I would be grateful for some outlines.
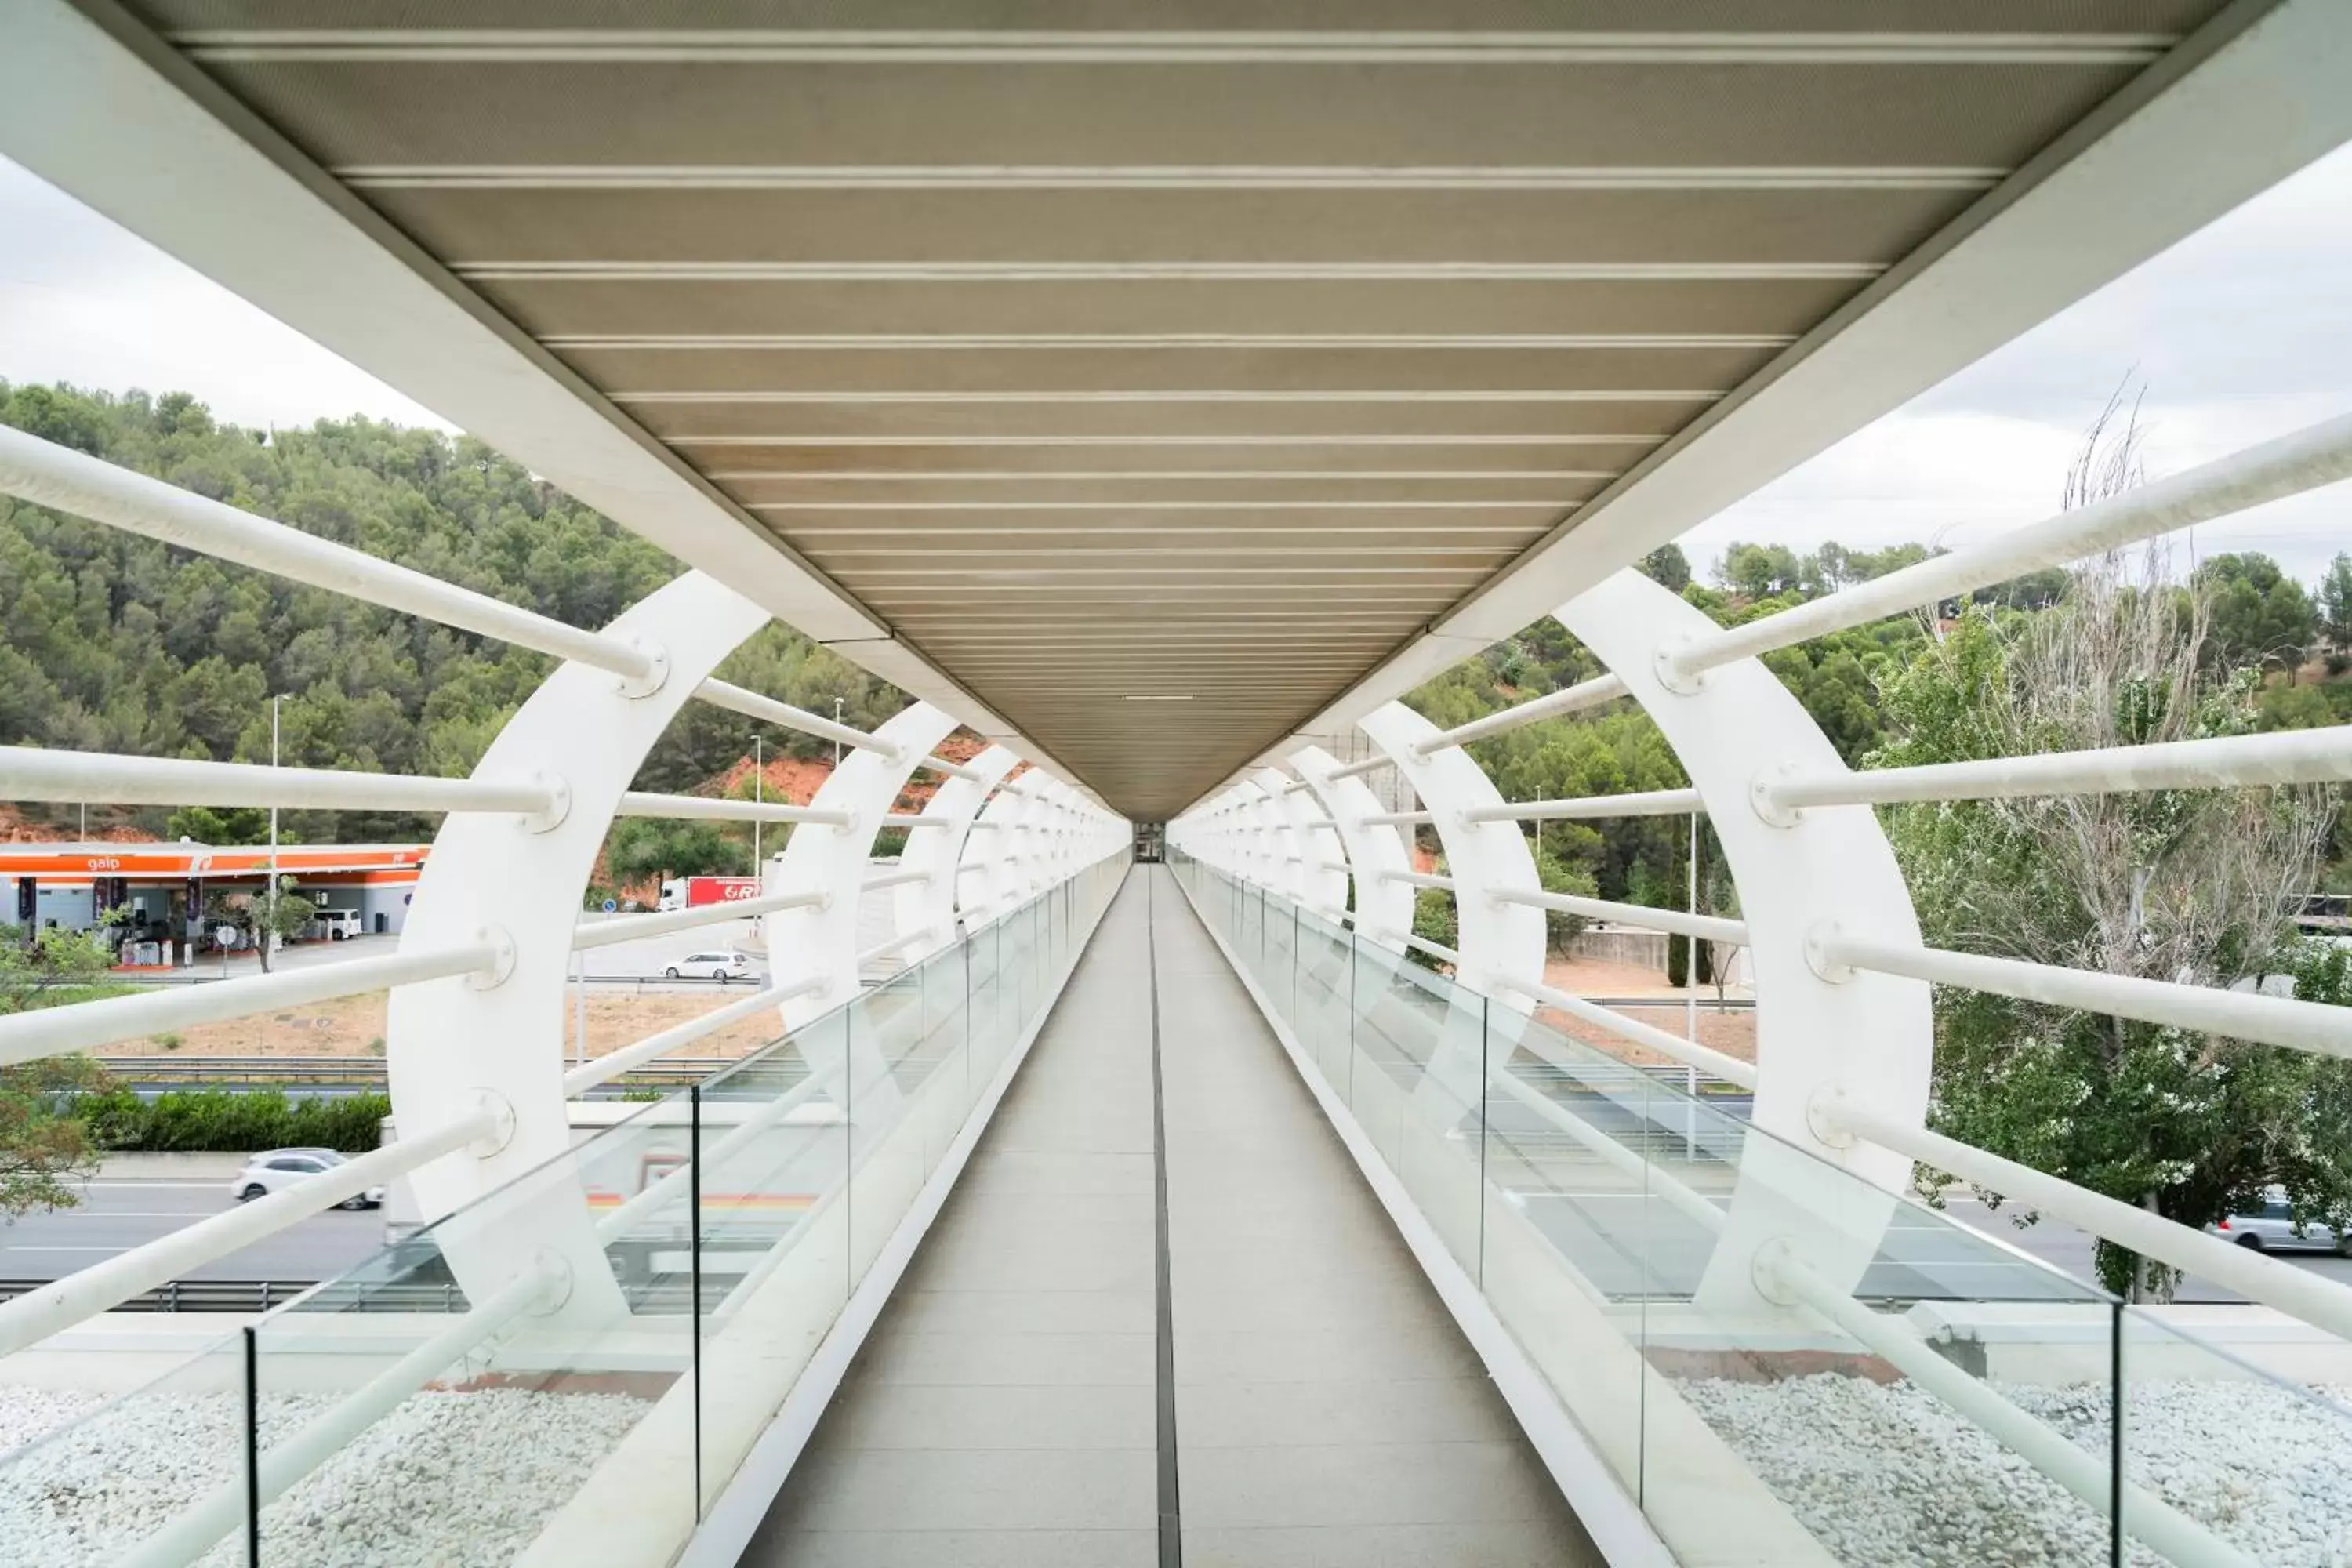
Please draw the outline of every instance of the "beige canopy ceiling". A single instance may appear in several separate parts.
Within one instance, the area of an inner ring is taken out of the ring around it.
[[[143,25],[257,120],[564,365],[881,626],[1129,816],[1169,816],[1331,702],[1695,422],[1795,358],[1801,339],[1910,258],[2220,10],[2218,0],[1188,0],[1184,3],[565,3],[562,0],[135,0],[133,19],[100,0],[80,6],[116,35]]]

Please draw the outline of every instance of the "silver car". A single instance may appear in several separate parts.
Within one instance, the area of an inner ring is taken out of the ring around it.
[[[2316,1221],[2297,1226],[2283,1187],[2272,1187],[2264,1194],[2264,1201],[2255,1213],[2231,1215],[2205,1228],[2210,1232],[2254,1251],[2288,1250],[2352,1253],[2352,1236]]]
[[[248,1202],[319,1175],[331,1168],[348,1163],[346,1156],[331,1149],[307,1147],[265,1151],[251,1157],[246,1166],[229,1184],[230,1193],[240,1202]],[[385,1188],[373,1185],[337,1205],[345,1210],[379,1206],[385,1201]]]

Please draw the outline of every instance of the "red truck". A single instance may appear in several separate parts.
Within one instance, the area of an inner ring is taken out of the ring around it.
[[[661,888],[657,909],[667,910],[751,900],[761,896],[761,879],[755,877],[715,876],[697,876],[664,881]]]

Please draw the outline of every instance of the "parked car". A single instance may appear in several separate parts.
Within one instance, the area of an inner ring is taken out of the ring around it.
[[[298,1184],[348,1163],[347,1157],[335,1150],[318,1148],[290,1148],[268,1151],[254,1155],[230,1184],[230,1191],[240,1202],[250,1201]],[[382,1205],[385,1198],[385,1188],[373,1185],[339,1204],[339,1207],[354,1210]]]
[[[2271,1187],[2256,1213],[2231,1215],[2207,1227],[2208,1231],[2252,1250],[2306,1250],[2352,1254],[2352,1237],[2322,1223],[2313,1222],[2297,1226],[2283,1187]]]
[[[341,941],[363,935],[364,929],[361,913],[355,910],[320,910],[315,921],[329,941]]]
[[[733,950],[715,950],[693,953],[668,965],[665,972],[668,979],[702,978],[722,982],[751,977],[751,960],[745,952]]]

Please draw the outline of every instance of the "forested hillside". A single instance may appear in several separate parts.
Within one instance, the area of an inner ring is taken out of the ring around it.
[[[281,759],[290,765],[462,775],[551,666],[546,658],[0,497],[0,742],[219,760],[268,761],[272,694],[283,696]],[[680,570],[667,555],[473,440],[356,418],[269,433],[218,424],[187,395],[106,394],[0,383],[0,422],[578,626],[597,626]],[[905,703],[898,691],[788,629],[773,625],[730,659],[724,678],[794,703],[871,726]],[[830,749],[704,704],[691,704],[645,767],[645,788],[686,789],[724,771],[763,732],[772,756]],[[292,813],[285,830],[310,842],[400,838],[430,833],[430,819],[376,815]],[[162,831],[161,812],[142,815],[139,825]]]

